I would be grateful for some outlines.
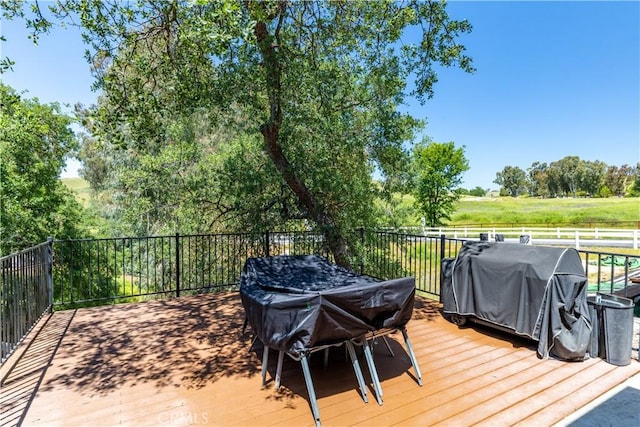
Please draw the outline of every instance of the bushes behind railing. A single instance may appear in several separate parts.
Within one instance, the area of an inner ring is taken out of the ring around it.
[[[244,262],[249,257],[288,254],[316,254],[331,257],[323,236],[312,232],[268,232],[260,235],[237,233],[206,235],[184,235],[98,239],[66,240],[55,241],[54,284],[54,303],[57,308],[64,308],[136,301],[152,298],[236,289]],[[348,238],[353,244],[354,257],[351,266],[360,273],[383,279],[410,276],[415,276],[417,289],[435,297],[439,295],[440,258],[454,256],[464,241],[455,239],[360,229]]]
[[[287,254],[318,254],[331,258],[323,235],[311,232],[268,232],[261,234],[235,233],[203,235],[182,235],[96,239],[58,240],[53,243],[53,303],[56,309],[136,301],[189,294],[237,289],[242,267],[247,257]],[[397,232],[359,229],[349,237],[354,249],[353,268],[360,273],[383,279],[410,276],[416,277],[416,289],[437,298],[440,293],[440,262],[443,257],[455,257],[464,240]],[[640,275],[640,256],[607,254],[590,251],[580,251],[593,291],[613,292],[630,284],[629,279],[634,274]],[[608,265],[606,259],[623,259],[623,266]],[[3,295],[3,308],[9,303]]]
[[[71,240],[55,241],[54,282],[54,303],[57,308],[97,305],[108,303],[131,302],[152,298],[236,289],[244,261],[249,257],[283,254],[302,254],[311,253],[328,255],[323,238],[315,233],[297,232],[268,233],[261,234],[233,233],[204,235],[184,235]]]

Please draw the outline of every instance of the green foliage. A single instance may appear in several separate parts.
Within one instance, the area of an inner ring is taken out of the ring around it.
[[[577,197],[587,196],[596,197],[624,196],[630,188],[630,184],[640,173],[640,166],[632,167],[628,165],[616,166],[609,166],[601,161],[585,161],[576,156],[567,156],[550,164],[535,162],[527,170],[526,176],[518,167],[506,166],[503,171],[498,173],[495,182],[501,186],[500,194],[515,196],[525,194],[525,189],[529,196],[552,197],[566,196]]]
[[[482,197],[486,195],[487,192],[488,191],[479,186],[476,186],[475,188],[469,191],[469,195],[478,197]]]
[[[190,229],[213,228],[222,223],[254,228],[296,221],[301,226],[310,226],[324,233],[337,262],[348,263],[349,249],[344,230],[373,222],[372,200],[376,190],[369,177],[375,167],[392,181],[402,182],[408,156],[403,147],[423,124],[397,109],[409,95],[424,101],[433,94],[437,66],[455,66],[472,73],[471,61],[457,37],[472,30],[468,22],[449,19],[444,2],[323,2],[244,2],[227,0],[186,2],[114,2],[70,0],[50,4],[48,13],[64,23],[78,18],[91,49],[88,54],[104,96],[98,109],[88,118],[98,148],[84,150],[93,160],[86,163],[85,178],[105,184],[112,216],[145,233],[144,217],[149,217],[145,231],[189,225]],[[7,17],[23,16],[36,36],[51,24],[40,10],[25,14],[20,1],[9,1]],[[174,126],[186,130],[202,129],[191,122],[197,114],[209,121],[204,143],[190,132],[176,138]],[[231,133],[226,119],[236,114],[245,119],[242,127]],[[115,153],[105,145],[116,144],[127,154]],[[408,31],[417,37],[403,41]],[[161,195],[159,182],[169,187]],[[109,153],[105,162],[101,153]],[[224,135],[214,135],[221,128]]]
[[[501,186],[500,195],[504,196],[508,195],[514,197],[521,195],[526,190],[526,176],[524,171],[518,167],[506,166],[504,169],[496,174],[496,178],[493,182]]]
[[[640,197],[640,163],[638,163],[635,169],[636,169],[636,173],[635,178],[633,182],[629,187],[629,188],[626,193],[627,198],[628,197]]]
[[[451,214],[455,208],[454,204],[460,197],[456,189],[461,182],[463,173],[470,168],[464,154],[464,147],[456,148],[453,142],[445,143],[437,143],[426,140],[414,148],[413,169],[415,176],[414,188],[417,205],[425,218],[427,225],[431,227],[443,224],[444,220],[449,220]]]
[[[78,235],[83,232],[83,211],[71,192],[58,180],[65,163],[65,159],[77,150],[77,142],[69,126],[72,120],[61,113],[58,104],[44,105],[35,100],[24,99],[12,89],[0,83],[0,175],[1,179],[0,206],[0,253],[6,254],[33,244],[45,241],[47,237],[62,238]]]
[[[394,193],[389,197],[376,199],[376,220],[377,225],[385,227],[393,227],[395,228],[417,223],[419,217],[419,213],[415,208],[415,200],[413,196],[409,195],[402,195],[399,193]]]

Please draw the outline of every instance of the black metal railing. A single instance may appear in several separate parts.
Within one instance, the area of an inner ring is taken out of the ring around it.
[[[244,261],[249,257],[285,254],[300,254],[311,253],[327,255],[324,239],[318,234],[303,232],[268,232],[260,235],[240,233],[186,235],[177,234],[170,236],[109,238],[100,239],[59,240],[54,243],[55,254],[53,271],[54,293],[54,303],[56,307],[99,305],[108,302],[133,302],[151,298],[236,289]]]
[[[185,235],[99,239],[63,240],[55,242],[54,281],[54,304],[58,307],[97,305],[107,302],[131,302],[161,296],[169,296],[236,289],[243,265],[248,257],[287,254],[318,254],[331,258],[323,235],[310,232],[268,232],[260,235],[236,233],[207,235]],[[417,290],[439,297],[440,259],[456,255],[464,240],[380,231],[358,230],[350,241],[355,242],[355,257],[352,265],[359,273],[383,279],[395,278],[411,275],[415,277]]]
[[[614,253],[585,250],[578,250],[584,263],[585,269],[589,284],[589,292],[616,293],[623,295],[626,288],[633,285],[634,281],[640,284],[640,254],[636,255]]]
[[[57,309],[73,307],[109,304],[206,292],[236,290],[242,267],[248,257],[288,254],[318,254],[331,258],[324,236],[311,232],[267,232],[262,234],[239,233],[86,239],[50,241],[21,252],[2,258],[2,281],[0,289],[0,318],[2,329],[0,336],[3,360],[8,356],[43,314],[53,306]],[[351,266],[361,273],[382,279],[415,276],[417,290],[430,297],[438,298],[440,294],[440,268],[442,259],[456,256],[466,240],[389,231],[360,230],[349,236],[355,255]],[[589,292],[620,292],[632,284],[630,279],[640,276],[640,256],[580,250],[589,282]]]
[[[102,304],[106,302],[138,301],[149,298],[236,289],[243,264],[248,257],[287,254],[319,254],[331,258],[324,236],[311,232],[268,232],[261,234],[232,233],[205,235],[181,235],[56,241],[54,245],[54,304],[58,306]],[[348,238],[354,245],[353,268],[363,274],[383,279],[411,276],[415,277],[417,290],[436,298],[440,296],[440,267],[442,258],[455,257],[466,240],[397,232],[359,229]],[[591,292],[614,292],[629,286],[634,275],[640,277],[640,256],[579,250],[584,262]]]
[[[387,279],[409,276],[415,277],[417,290],[434,297],[440,297],[440,267],[442,258],[455,257],[463,244],[465,240],[447,238],[443,236],[438,237],[385,231],[366,231],[364,237],[362,255],[364,262],[363,272],[371,276]]]
[[[0,288],[0,359],[3,363],[44,314],[50,311],[52,307],[52,283],[51,279],[52,259],[52,240],[16,253],[0,258],[1,277]]]

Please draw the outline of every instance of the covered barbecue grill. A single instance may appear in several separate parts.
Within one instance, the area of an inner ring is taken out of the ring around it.
[[[465,242],[456,259],[443,260],[443,279],[441,292],[444,312],[459,322],[469,318],[539,341],[537,351],[541,358],[547,358],[551,355],[566,360],[584,360],[590,339],[591,325],[587,303],[587,281],[579,255],[576,249],[534,246],[509,243],[474,242]]]
[[[420,384],[420,373],[406,333],[405,325],[411,319],[415,294],[415,281],[412,277],[383,281],[360,275],[332,263],[320,256],[310,255],[306,256],[281,256],[247,259],[240,280],[240,292],[247,319],[257,337],[262,341],[265,347],[263,358],[263,381],[270,348],[279,350],[278,368],[276,374],[276,386],[278,385],[283,353],[301,361],[314,417],[319,425],[319,415],[307,360],[308,355],[315,351],[334,345],[346,344],[349,351],[363,396],[366,402],[366,391],[358,363],[353,352],[353,343],[363,346],[379,404],[382,404],[380,386],[367,339],[394,330],[402,331],[410,358]]]

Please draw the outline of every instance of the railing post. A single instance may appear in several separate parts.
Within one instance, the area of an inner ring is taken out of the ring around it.
[[[634,230],[633,233],[633,249],[635,249],[637,250],[639,246],[638,243],[638,237],[639,235],[638,230]]]
[[[175,249],[176,255],[175,253],[176,273],[176,297],[180,297],[180,236],[178,232],[177,232],[175,236],[175,243],[176,251]]]
[[[46,263],[46,281],[47,291],[48,297],[49,313],[53,313],[53,280],[52,276],[53,270],[53,240],[52,236],[47,238]]]
[[[268,230],[266,231],[265,232],[265,239],[264,243],[265,247],[265,256],[268,257],[270,256],[270,234]]]
[[[575,230],[575,249],[579,250],[580,248],[580,238],[579,231],[577,230]]]
[[[360,265],[359,267],[360,271],[360,275],[364,275],[364,262],[365,242],[364,229],[365,228],[361,227],[359,229],[361,250],[360,257]]]
[[[445,235],[441,233],[440,238],[440,254],[439,273],[440,271],[439,278],[438,289],[439,301],[442,302],[442,289],[441,287],[443,282],[444,276],[444,272],[442,268],[444,257],[445,259]]]

